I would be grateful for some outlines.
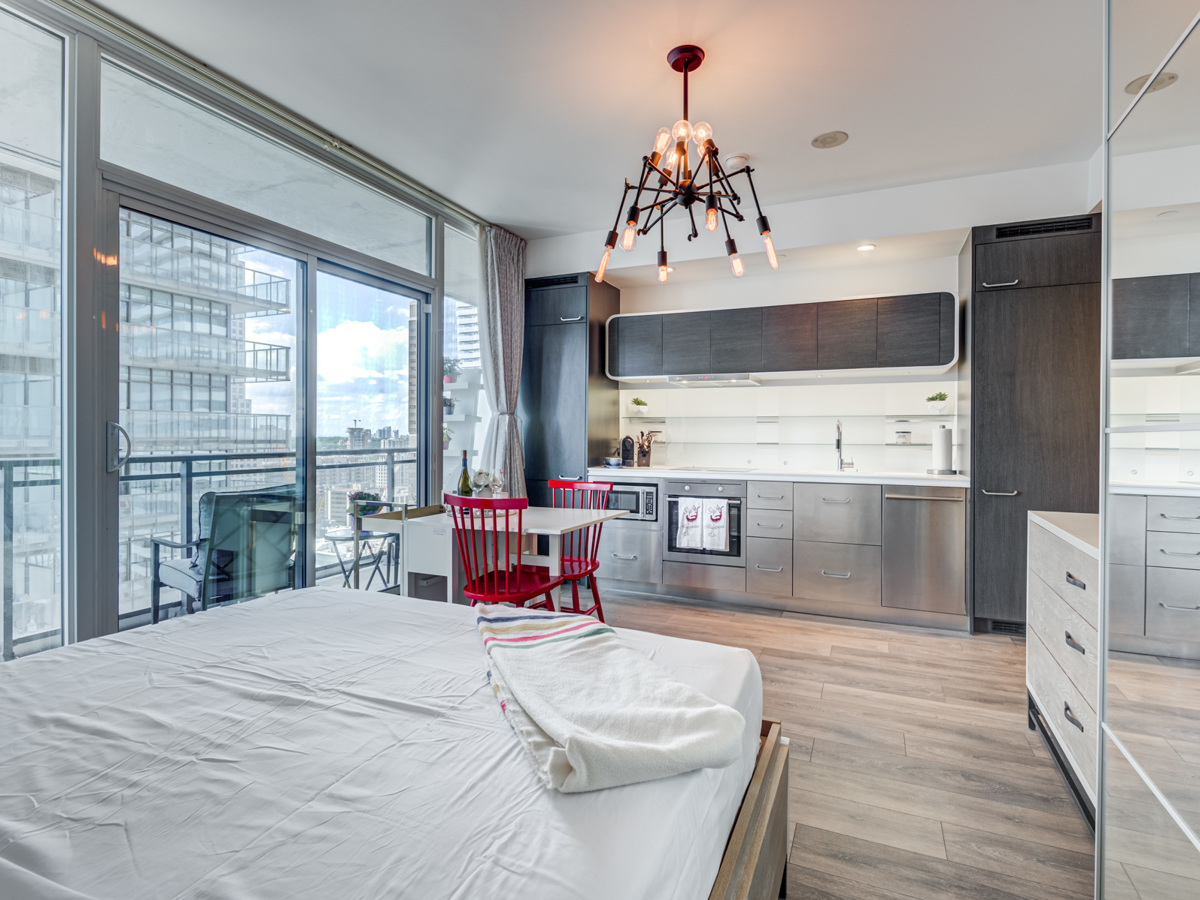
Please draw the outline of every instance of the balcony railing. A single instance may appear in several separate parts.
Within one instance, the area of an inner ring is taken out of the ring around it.
[[[262,479],[261,484],[277,484],[295,473],[295,454],[276,452],[253,453],[195,453],[165,456],[139,455],[131,458],[121,477],[121,484],[144,486],[146,494],[122,495],[122,501],[142,497],[153,501],[146,515],[122,522],[122,541],[146,543],[155,536],[187,542],[196,536],[197,501],[213,481]],[[0,582],[2,586],[2,624],[0,628],[0,647],[5,660],[61,643],[58,627],[14,634],[14,606],[16,599],[16,562],[56,569],[61,565],[57,516],[40,532],[22,531],[19,535],[15,526],[17,505],[27,505],[20,492],[25,489],[54,488],[61,484],[58,458],[0,458]],[[414,448],[317,451],[317,476],[349,470],[373,470],[383,477],[376,479],[384,499],[399,500],[405,472],[414,476],[418,450]],[[120,611],[121,621],[148,618],[148,592],[144,604]],[[339,571],[337,563],[316,567],[316,578]],[[326,525],[337,524],[336,512],[326,509]],[[52,606],[58,599],[49,596],[43,602]]]
[[[142,325],[123,324],[120,332],[122,364],[225,374],[246,382],[276,381],[289,379],[290,348],[241,340],[227,336],[182,332]]]
[[[196,450],[220,453],[222,449],[234,446],[243,452],[264,451],[292,445],[291,417],[286,415],[244,414],[226,412],[126,409],[119,412],[120,423],[132,436],[135,451],[151,449],[157,451]]]
[[[12,206],[0,204],[0,243],[20,257],[35,260],[40,263],[57,264],[59,260],[61,221],[58,217]]]

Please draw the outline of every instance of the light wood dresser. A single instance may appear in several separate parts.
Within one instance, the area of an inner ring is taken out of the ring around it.
[[[1093,513],[1028,512],[1028,611],[1026,680],[1029,698],[1029,728],[1043,732],[1090,822],[1094,822],[1097,775],[1099,638],[1099,517]]]

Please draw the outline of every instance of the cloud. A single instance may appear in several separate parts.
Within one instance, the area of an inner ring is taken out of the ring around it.
[[[319,380],[329,385],[350,383],[360,379],[406,379],[409,363],[408,326],[384,330],[371,322],[344,321],[319,333],[317,367]]]

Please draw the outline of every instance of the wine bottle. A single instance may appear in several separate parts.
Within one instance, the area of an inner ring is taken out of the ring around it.
[[[462,450],[462,468],[458,484],[458,494],[464,497],[468,497],[472,496],[472,491],[470,475],[468,469],[468,457],[467,450]]]

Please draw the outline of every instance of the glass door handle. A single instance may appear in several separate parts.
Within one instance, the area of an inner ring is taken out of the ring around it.
[[[106,472],[111,473],[117,472],[127,464],[133,450],[133,442],[128,432],[119,423],[108,421],[106,425]],[[125,440],[127,449],[123,458],[120,453],[120,439],[122,435]]]

